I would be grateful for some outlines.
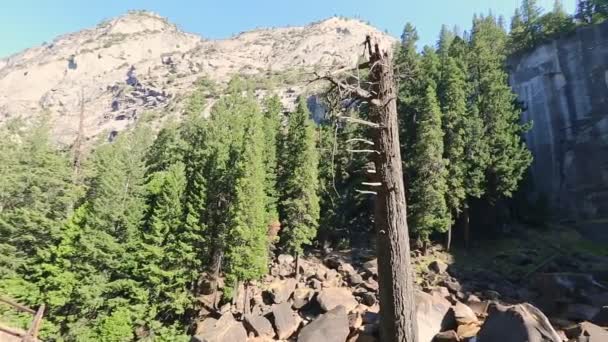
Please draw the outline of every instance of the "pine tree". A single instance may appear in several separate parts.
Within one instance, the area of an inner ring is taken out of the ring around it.
[[[151,175],[147,185],[148,189],[148,216],[144,225],[142,240],[138,253],[140,267],[136,270],[136,274],[150,291],[149,298],[150,304],[157,316],[167,322],[171,322],[185,313],[186,309],[192,306],[192,299],[191,285],[198,277],[198,270],[188,267],[198,257],[183,234],[183,200],[186,183],[184,164],[179,161],[169,166],[165,170],[156,172]]]
[[[208,122],[203,120],[193,120],[182,130],[186,143],[186,147],[184,160],[185,164],[186,184],[184,199],[184,221],[183,230],[181,234],[184,241],[190,241],[187,245],[188,251],[196,253],[196,257],[184,261],[185,265],[194,270],[199,270],[203,260],[207,260],[208,256],[208,249],[205,243],[208,238],[206,219],[205,215],[207,210],[207,196],[210,168],[206,165],[209,161],[210,155],[209,147],[207,143],[208,135]]]
[[[409,221],[413,230],[423,242],[428,242],[431,234],[435,232],[445,232],[451,221],[445,199],[447,188],[446,180],[447,172],[445,162],[443,158],[444,151],[443,136],[441,128],[441,114],[436,97],[436,92],[432,85],[428,85],[421,110],[417,130],[416,141],[410,154],[415,170],[410,184],[409,215]]]
[[[82,338],[94,340],[112,340],[107,331],[112,320],[119,312],[128,312],[128,317],[122,317],[120,324],[124,325],[119,329],[112,323],[112,329],[118,329],[123,339],[132,338],[135,327],[148,318],[148,292],[137,278],[134,271],[139,267],[138,251],[141,244],[141,222],[146,211],[145,168],[144,159],[151,135],[144,126],[136,128],[134,132],[121,134],[113,143],[100,146],[92,156],[93,177],[82,205],[76,208],[68,221],[60,226],[60,239],[56,245],[40,254],[41,263],[31,271],[44,296],[44,301],[49,304],[49,314],[63,331],[70,331],[65,335],[66,339]]]
[[[242,140],[241,155],[235,166],[237,171],[234,200],[230,208],[230,219],[227,236],[226,272],[228,291],[240,281],[248,281],[258,279],[267,273],[268,257],[268,241],[267,230],[268,225],[267,200],[267,176],[265,166],[265,153],[266,143],[264,135],[264,117],[252,102],[247,111],[239,113],[246,121],[246,126],[242,133],[244,136]]]
[[[440,57],[441,61],[444,62],[447,57],[448,52],[451,44],[455,37],[455,34],[453,30],[448,29],[447,25],[443,24],[441,28],[439,36],[439,39],[437,43],[437,53]]]
[[[449,73],[454,79],[450,88],[453,95],[453,101],[448,101],[445,97],[442,101],[443,105],[459,109],[454,112],[461,112],[462,108],[462,92],[466,93],[466,111],[461,118],[461,128],[463,133],[462,137],[464,141],[463,161],[457,159],[449,158],[450,165],[464,162],[465,168],[464,186],[466,194],[465,198],[480,198],[483,194],[485,190],[485,172],[489,158],[489,154],[484,134],[484,123],[476,107],[469,104],[469,100],[473,90],[471,82],[469,78],[469,71],[471,67],[469,64],[469,47],[463,39],[456,38],[451,46],[449,55],[454,63],[451,63],[450,69],[455,71]],[[458,91],[458,84],[461,84],[463,75],[467,83]],[[466,200],[460,205],[460,210],[464,210],[467,207]],[[446,149],[449,149],[448,145],[446,140]],[[445,109],[446,115],[449,109]],[[446,137],[450,134],[446,131]],[[458,127],[459,123],[453,126]],[[449,102],[453,104],[448,105]]]
[[[76,199],[77,191],[72,182],[71,162],[68,154],[60,150],[50,142],[48,123],[44,117],[27,125],[17,120],[5,123],[0,129],[0,293],[15,299],[26,305],[38,305],[44,301],[44,295],[40,290],[40,265],[46,256],[62,238],[61,227]],[[26,328],[30,324],[31,316],[21,314],[12,310],[0,310],[0,320],[12,326]],[[58,327],[50,322],[44,326],[43,335],[55,332]]]
[[[526,44],[525,35],[526,35],[524,23],[521,14],[520,9],[515,9],[514,15],[511,20],[510,33],[509,32],[508,48],[510,52],[516,52],[522,50],[526,48]]]
[[[267,206],[266,210],[269,216],[267,222],[270,225],[278,223],[277,201],[278,197],[277,188],[277,150],[280,144],[282,105],[278,96],[275,95],[268,98],[265,103],[264,120],[264,129],[265,149],[264,157],[266,172],[266,187]]]
[[[288,251],[300,255],[303,251],[303,246],[312,243],[317,231],[319,217],[318,178],[318,154],[315,144],[315,132],[305,100],[301,97],[298,102],[295,112],[290,113],[288,127],[281,153],[281,173],[279,212],[283,227],[281,241]]]
[[[583,24],[590,24],[593,22],[594,12],[594,8],[592,0],[578,0],[577,5],[576,14],[575,16],[578,21]]]
[[[524,31],[524,43],[523,43],[526,48],[530,48],[536,45],[540,41],[541,35],[541,28],[539,20],[540,19],[542,10],[538,5],[536,0],[522,0],[521,11],[522,18]]]
[[[57,226],[67,217],[69,209],[75,200],[75,188],[72,184],[70,162],[68,155],[56,149],[50,142],[48,123],[43,119],[27,129],[22,123],[14,122],[6,126],[1,133],[0,151],[2,151],[0,173],[2,180],[0,184],[0,252],[0,269],[5,276],[18,270],[35,259],[37,251],[50,247],[59,238]]]
[[[170,123],[161,129],[146,155],[146,163],[148,175],[159,171],[167,170],[170,166],[183,161],[185,151],[187,147],[182,132],[180,132],[179,126],[174,123]]]
[[[447,181],[446,201],[449,211],[452,215],[451,225],[459,215],[466,196],[465,180],[467,176],[467,164],[465,156],[465,150],[467,142],[466,122],[468,114],[467,101],[468,94],[467,91],[466,72],[454,57],[448,57],[445,71],[442,76],[444,86],[444,90],[440,95],[442,106],[442,127],[444,134],[444,158],[448,161],[446,182]],[[448,235],[448,248],[450,239]]]
[[[419,39],[419,37],[415,27],[410,23],[408,21],[404,27],[403,34],[402,32],[401,39],[401,46],[406,50],[408,50],[415,46],[416,43]]]
[[[496,199],[502,196],[510,196],[517,187],[531,161],[531,155],[520,137],[530,126],[520,123],[521,111],[516,104],[516,98],[508,84],[507,75],[503,68],[506,57],[504,50],[505,32],[497,26],[493,18],[485,18],[474,27],[471,45],[471,58],[469,62],[473,86],[473,107],[483,120],[487,146],[489,150],[490,160],[486,174],[490,198]]]
[[[395,73],[398,83],[398,97],[397,102],[401,149],[402,155],[408,155],[407,149],[412,146],[415,135],[415,124],[417,112],[418,100],[422,87],[420,83],[420,76],[421,72],[420,59],[417,50],[418,35],[413,25],[406,23],[402,40],[402,44],[397,51],[395,59]],[[403,158],[405,175],[407,184],[408,164],[408,158]]]
[[[545,38],[549,38],[559,34],[566,33],[575,28],[574,23],[565,11],[561,0],[555,0],[554,5],[552,11],[542,16],[539,20],[542,32],[542,36]]]

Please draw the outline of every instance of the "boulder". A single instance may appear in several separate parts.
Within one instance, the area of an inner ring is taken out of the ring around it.
[[[374,259],[364,263],[362,266],[366,273],[371,276],[377,277],[378,274],[377,259]]]
[[[520,342],[524,341],[531,342],[562,342],[561,338],[553,328],[544,314],[538,309],[530,304],[526,303],[512,306],[504,306],[499,304],[493,303],[488,310],[488,317],[482,327],[477,336],[477,342]]]
[[[321,290],[323,287],[323,285],[321,281],[317,279],[314,278],[310,280],[310,287],[316,290]]]
[[[272,313],[274,318],[274,324],[278,338],[282,340],[288,338],[296,332],[300,324],[301,320],[299,316],[291,309],[291,305],[286,302],[279,304],[275,304],[272,309]]]
[[[363,320],[362,316],[360,312],[354,311],[355,312],[350,312],[348,315],[349,327],[351,330],[355,330],[362,326],[363,324]]]
[[[362,276],[357,273],[352,273],[354,274],[350,274],[348,278],[351,285],[354,286],[361,284],[364,281]]]
[[[448,265],[444,262],[440,260],[435,260],[429,264],[429,270],[430,270],[438,274],[443,274],[447,271],[448,267]]]
[[[569,331],[566,332],[567,337],[571,339],[576,342],[603,342],[608,341],[608,332],[602,328],[596,325],[589,322],[582,322],[577,326]]]
[[[438,295],[443,298],[447,299],[451,297],[451,293],[450,292],[446,287],[440,286],[430,292],[434,295]]]
[[[377,281],[372,278],[370,278],[363,282],[362,285],[363,287],[370,291],[374,291],[374,292],[379,290],[379,285]]]
[[[320,291],[317,297],[317,301],[321,307],[323,311],[329,311],[339,306],[343,306],[349,313],[358,303],[355,298],[349,290],[345,288],[332,287],[330,288],[326,288]]]
[[[325,265],[331,269],[337,270],[341,267],[344,262],[340,256],[336,255],[331,255],[327,257],[326,257],[324,261]]]
[[[480,329],[480,327],[478,323],[473,323],[469,324],[459,325],[456,332],[460,339],[466,340],[475,336],[476,336]]]
[[[575,325],[565,329],[565,333],[567,337],[570,341],[577,342],[587,342],[608,341],[608,332],[602,328],[596,325],[589,322],[582,322],[582,323]]]
[[[453,313],[456,321],[458,325],[464,325],[474,323],[478,323],[478,319],[474,311],[468,306],[462,303],[458,302],[452,308]]]
[[[305,306],[309,303],[312,298],[314,294],[314,291],[308,288],[299,288],[297,289],[296,289],[293,295],[293,300],[292,307],[297,310],[298,310]]]
[[[295,259],[294,258],[293,256],[286,254],[282,254],[278,256],[277,259],[278,264],[283,265],[291,265],[293,264]]]
[[[262,337],[274,337],[275,333],[271,323],[268,319],[263,316],[259,315],[255,316],[251,315],[246,315],[244,318],[244,323],[248,331],[253,332],[255,336]]]
[[[300,342],[345,342],[349,334],[349,323],[346,309],[342,306],[337,306],[319,317],[300,331],[297,341]]]
[[[435,335],[433,342],[458,342],[461,340],[460,339],[457,333],[453,330],[449,330],[449,331],[442,332]]]
[[[209,323],[209,326],[201,329],[205,329],[191,338],[193,342],[247,342],[247,332],[241,323],[236,321],[230,312],[224,314],[213,324]]]
[[[352,274],[356,274],[357,272],[351,264],[345,262],[341,264],[337,269],[339,272],[341,274],[346,277],[346,276],[350,276]]]
[[[216,325],[217,321],[217,319],[210,317],[209,317],[197,323],[197,325],[195,335],[198,335],[212,329]]]
[[[248,342],[272,342],[276,341],[272,338],[268,337],[249,337],[247,341]]]
[[[415,299],[417,306],[416,315],[418,327],[419,342],[431,342],[436,334],[442,331],[448,330],[456,328],[454,318],[450,314],[451,303],[445,299],[425,293],[421,291],[416,291]]]
[[[349,337],[348,342],[375,342],[379,341],[373,336],[364,334],[355,334],[350,338]]]
[[[453,279],[448,279],[443,281],[438,285],[440,285],[445,287],[452,293],[456,293],[462,290],[462,288],[461,284],[457,281]]]
[[[315,276],[315,278],[321,281],[325,280],[326,277],[326,273],[328,272],[328,269],[323,267],[320,267],[316,268],[314,276]]]
[[[342,278],[340,274],[340,273],[333,269],[329,269],[325,274],[325,279],[323,282],[323,286],[326,287],[338,287],[342,285]]]
[[[481,301],[477,302],[473,301],[469,301],[468,303],[468,307],[477,315],[485,315],[489,306],[491,302],[489,301]]]
[[[267,291],[272,299],[274,303],[279,304],[287,301],[291,296],[295,290],[297,283],[296,279],[292,278],[286,278],[288,279],[281,280],[275,279],[268,287]]]
[[[365,292],[360,295],[362,303],[368,306],[372,306],[377,303],[376,297],[373,293]]]

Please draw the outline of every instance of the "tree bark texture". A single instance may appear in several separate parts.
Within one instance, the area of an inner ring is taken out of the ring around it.
[[[370,119],[380,125],[378,129],[372,129],[374,147],[379,153],[373,158],[376,170],[375,181],[381,183],[376,189],[377,193],[375,204],[375,225],[377,236],[377,247],[381,324],[380,322],[381,342],[417,342],[417,326],[413,274],[410,261],[409,232],[406,219],[407,215],[400,148],[396,101],[397,94],[391,57],[385,52],[381,52],[377,44],[372,47],[369,36],[367,41],[370,57],[370,74],[371,92],[375,98],[372,102]]]

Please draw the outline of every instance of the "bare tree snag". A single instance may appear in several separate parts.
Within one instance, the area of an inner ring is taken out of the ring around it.
[[[372,45],[371,39],[368,35],[365,42],[369,57],[369,62],[363,64],[370,68],[368,87],[364,89],[339,80],[330,74],[317,78],[327,80],[335,87],[349,97],[369,102],[371,111],[370,115],[372,140],[376,154],[370,154],[375,166],[375,173],[369,174],[374,185],[375,201],[375,224],[377,239],[378,270],[379,280],[381,342],[417,342],[416,307],[410,258],[409,236],[406,218],[406,205],[398,129],[396,100],[397,94],[392,62],[388,52],[381,52],[377,44]]]
[[[382,184],[376,188],[377,194],[375,202],[375,222],[377,237],[378,268],[380,291],[381,336],[383,342],[414,342],[418,341],[413,278],[410,261],[409,235],[408,231],[406,205],[397,117],[396,96],[397,94],[393,71],[392,61],[386,52],[382,53],[376,43],[373,51],[369,36],[366,43],[370,52],[370,74],[371,90],[377,97],[371,101],[371,118],[382,127],[372,131],[375,149],[381,152],[374,159],[376,170],[375,180]]]

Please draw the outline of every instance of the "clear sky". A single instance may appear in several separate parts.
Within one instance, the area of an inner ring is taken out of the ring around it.
[[[422,44],[433,44],[442,23],[468,30],[474,13],[486,13],[491,9],[495,15],[504,15],[508,20],[521,0],[334,0],[146,0],[0,0],[0,58],[30,47],[52,41],[56,36],[94,26],[101,21],[124,13],[131,9],[147,9],[162,15],[186,31],[199,34],[207,38],[226,38],[236,33],[259,27],[301,25],[335,15],[359,17],[398,37],[405,23],[409,21],[415,24],[418,29]],[[576,0],[563,0],[566,10],[573,12]],[[539,0],[539,5],[550,10],[554,0]]]

